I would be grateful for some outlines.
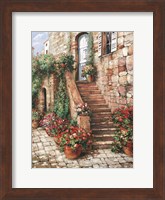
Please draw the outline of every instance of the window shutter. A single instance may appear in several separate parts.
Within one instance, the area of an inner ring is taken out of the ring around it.
[[[117,32],[111,32],[111,52],[113,52],[117,50]]]
[[[98,32],[98,56],[99,58],[102,54],[102,32]]]

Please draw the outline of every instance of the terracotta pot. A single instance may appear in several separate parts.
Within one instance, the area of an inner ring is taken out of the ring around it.
[[[79,157],[82,151],[82,150],[81,146],[74,150],[70,147],[69,146],[65,146],[64,151],[66,158],[71,159],[75,159]]]
[[[132,155],[133,157],[133,143],[131,139],[129,142],[128,140],[126,146],[123,147],[123,150],[125,154],[131,157]]]
[[[32,128],[34,129],[38,128],[39,122],[39,120],[32,120]]]
[[[93,82],[94,80],[94,79],[93,75],[88,75],[86,76],[87,82]]]

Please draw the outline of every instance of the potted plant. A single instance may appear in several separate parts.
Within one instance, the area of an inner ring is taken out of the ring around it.
[[[76,107],[76,109],[77,115],[84,116],[91,116],[92,113],[88,105],[86,104],[88,103],[81,103],[83,104],[78,104]]]
[[[40,121],[40,125],[45,128],[46,131],[49,136],[54,137],[54,138],[56,142],[57,143],[58,143],[59,137],[60,134],[67,129],[69,125],[69,121],[67,119],[63,119],[59,117],[53,112],[53,113],[46,114],[42,120]]]
[[[93,82],[94,80],[94,78],[96,74],[96,68],[92,65],[88,65],[84,66],[84,68],[82,69],[82,73],[81,76],[87,78],[85,79],[89,82]]]
[[[91,132],[87,132],[85,129],[77,127],[78,126],[70,126],[69,129],[67,129],[64,133],[63,131],[60,144],[61,150],[63,150],[65,154],[65,156],[69,159],[75,159],[79,157],[82,152],[86,152],[90,147],[92,143],[92,137]]]
[[[55,143],[59,145],[60,143],[63,132],[68,129],[69,125],[69,121],[67,119],[63,119],[59,117],[57,117],[53,125],[50,129],[51,134],[55,135],[54,136],[54,141],[57,142]]]
[[[39,126],[39,121],[41,117],[41,114],[37,111],[33,111],[32,114],[32,128],[35,129]]]
[[[112,120],[114,123],[118,128],[118,129],[115,133],[114,137],[114,141],[112,145],[112,151],[115,152],[123,152],[129,156],[132,156],[133,154],[133,107],[131,106],[127,106],[129,107],[124,107],[116,109],[113,113],[112,116]]]
[[[39,124],[40,122],[40,126],[42,126],[45,130],[48,135],[53,137],[54,135],[51,134],[50,129],[50,128],[54,123],[56,116],[54,112],[50,113],[49,113],[44,116],[40,121]]]

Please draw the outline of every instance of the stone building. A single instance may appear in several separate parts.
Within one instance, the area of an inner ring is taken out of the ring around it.
[[[133,32],[61,32],[49,32],[49,37],[45,43],[45,48],[44,52],[52,54],[57,57],[64,53],[71,53],[74,57],[75,60],[73,76],[69,75],[67,76],[68,80],[67,85],[70,101],[71,117],[75,116],[74,109],[76,103],[87,102],[91,108],[93,113],[93,117],[91,121],[91,128],[94,134],[101,133],[102,137],[101,141],[110,141],[112,136],[106,133],[110,134],[114,131],[114,127],[108,120],[111,113],[114,109],[128,104],[133,105]],[[48,79],[44,80],[41,91],[39,101],[40,110],[52,110],[54,103],[54,99],[56,88],[56,80],[53,74],[49,81]],[[81,76],[81,72],[89,57],[89,52],[92,52],[93,64],[97,70],[97,79],[92,83],[86,83]],[[103,135],[107,135],[105,139],[103,139]],[[98,142],[100,139],[97,134]],[[107,146],[111,143],[107,142]],[[104,146],[105,142],[103,142]]]
[[[113,110],[117,107],[124,105],[133,103],[133,32],[92,32],[93,40],[93,54],[94,58],[93,63],[97,69],[97,76],[96,83],[104,98],[109,107]],[[49,53],[58,56],[62,53],[66,53],[71,52],[75,59],[75,80],[82,80],[81,71],[87,60],[88,40],[88,32],[49,32]]]

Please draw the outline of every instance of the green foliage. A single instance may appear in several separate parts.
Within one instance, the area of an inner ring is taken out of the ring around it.
[[[71,119],[70,121],[70,125],[73,126],[77,126],[77,120],[75,119]]]
[[[60,117],[64,119],[64,118],[68,118],[69,116],[69,100],[66,89],[66,83],[64,77],[62,80],[62,77],[59,81],[59,84],[57,92],[55,98],[55,103],[54,112]]]
[[[59,59],[59,60],[56,61],[55,68],[55,72],[57,77],[59,78],[63,78],[65,73],[65,71],[69,71],[72,72],[73,70],[74,59],[72,58],[74,58],[73,55],[67,54],[62,54]]]
[[[38,111],[33,111],[32,114],[32,120],[40,120],[41,116],[42,116],[41,113],[37,112]]]
[[[55,70],[56,76],[57,76],[59,80],[59,84],[57,92],[55,98],[55,103],[54,112],[60,117],[64,119],[69,117],[69,98],[67,93],[65,76],[65,71],[69,71],[71,72],[73,71],[73,67],[74,61],[73,56],[69,54],[62,54],[62,55],[57,62],[56,60]]]
[[[114,141],[112,145],[112,151],[115,152],[123,152],[123,147],[126,146],[128,141],[133,140],[133,107],[131,106],[127,106],[129,107],[122,107],[115,110],[112,114],[112,119],[113,123],[117,126],[119,130],[116,131],[113,138],[114,138]]]
[[[89,32],[88,37],[88,55],[86,65],[93,65],[94,56],[93,47],[93,39],[92,32]]]
[[[45,54],[43,55],[39,55],[32,58],[32,108],[36,108],[35,107],[37,103],[37,101],[40,88],[41,90],[41,85],[44,78],[47,76],[49,77],[51,73],[53,73],[55,70],[54,63],[55,65],[55,60],[53,56],[54,55],[49,54]]]

